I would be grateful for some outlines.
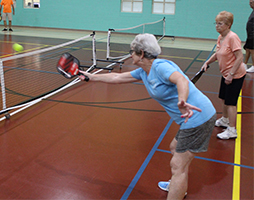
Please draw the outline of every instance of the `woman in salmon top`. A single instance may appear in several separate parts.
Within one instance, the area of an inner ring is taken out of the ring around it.
[[[220,89],[219,93],[219,97],[222,101],[223,113],[222,117],[216,121],[215,126],[227,127],[227,129],[221,133],[216,136],[221,139],[225,139],[236,138],[237,136],[236,128],[237,102],[243,83],[246,73],[243,61],[243,56],[242,51],[241,42],[237,34],[231,31],[231,27],[233,23],[233,14],[226,11],[222,11],[215,17],[216,23],[216,31],[220,34],[217,41],[217,48],[215,53],[206,61],[202,67],[206,72],[207,66],[213,62],[218,61],[220,71],[222,75]]]

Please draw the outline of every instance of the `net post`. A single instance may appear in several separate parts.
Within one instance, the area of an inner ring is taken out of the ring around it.
[[[89,73],[93,71],[96,67],[96,49],[95,45],[96,41],[95,36],[95,31],[92,31],[94,32],[90,35],[92,38],[92,53],[93,59],[92,57],[93,63],[90,67],[86,67],[89,68],[85,71]],[[81,67],[85,67],[87,66],[83,66]]]
[[[92,48],[93,54],[92,52],[93,58],[93,66],[96,66],[97,65],[96,60],[96,44],[95,31],[93,31],[92,38]]]
[[[165,33],[166,25],[166,19],[164,16],[163,21],[163,35],[160,39],[160,40],[164,38],[165,37],[171,37],[172,39],[173,42],[175,40],[175,36],[171,35],[173,36],[166,36],[166,31]]]
[[[110,56],[110,43],[111,31],[114,29],[108,29],[107,42],[107,52],[106,59],[108,60]]]
[[[6,97],[5,86],[4,73],[3,66],[3,62],[1,58],[0,61],[0,80],[1,84],[2,100],[2,109],[5,110],[6,110]],[[6,119],[9,119],[10,117],[9,113],[7,111],[5,114]]]
[[[166,22],[165,24],[166,20],[164,16],[162,20],[163,25],[161,26],[163,26],[162,35],[158,40],[158,42],[164,38],[165,36],[165,26]]]
[[[166,20],[164,16],[163,21],[163,38],[165,36],[165,32]]]

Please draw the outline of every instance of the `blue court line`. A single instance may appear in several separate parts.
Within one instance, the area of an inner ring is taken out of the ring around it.
[[[167,132],[173,121],[171,118],[170,121],[168,123],[160,136],[153,147],[143,163],[129,185],[125,192],[121,198],[121,200],[127,200],[129,196],[133,190],[140,178],[146,168],[153,156],[156,151],[158,151],[166,153],[171,153],[170,151],[166,150],[158,149],[158,147],[165,136]],[[235,166],[238,166],[244,168],[253,169],[254,171],[254,167],[250,166],[237,164],[224,161],[223,161],[212,159],[196,156],[195,157],[195,158],[208,161]]]
[[[237,164],[229,162],[223,161],[212,159],[202,157],[196,156],[195,157],[195,158],[208,161],[215,162],[223,164],[231,165],[234,166],[238,166],[243,168],[254,169],[254,167],[245,165]],[[161,152],[168,153],[172,154],[171,153],[171,152],[167,150],[158,149],[156,150]]]
[[[128,199],[128,198],[138,181],[146,168],[150,161],[157,149],[167,132],[173,121],[171,118],[170,121],[168,123],[160,136],[153,147],[143,163],[138,171],[130,184],[121,198],[121,200],[125,200]]]
[[[199,56],[203,51],[200,51],[198,54],[192,61],[189,65],[183,72],[186,73],[188,70],[197,59]]]

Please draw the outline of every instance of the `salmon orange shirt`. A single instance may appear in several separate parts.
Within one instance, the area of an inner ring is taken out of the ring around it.
[[[236,59],[236,57],[234,54],[235,51],[240,50],[242,49],[241,44],[241,42],[238,36],[234,32],[230,31],[227,35],[222,43],[220,43],[221,38],[221,34],[218,38],[217,43],[216,55],[219,63],[220,71],[221,72],[223,77],[226,78],[227,76],[230,72],[233,66]],[[234,77],[235,78],[237,79],[243,77],[246,73],[245,68],[243,63],[241,63],[241,64],[237,71],[235,72]]]

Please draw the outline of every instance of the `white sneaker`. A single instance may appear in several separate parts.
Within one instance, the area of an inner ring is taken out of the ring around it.
[[[248,72],[253,73],[254,71],[254,66],[252,66],[245,71]]]
[[[167,181],[161,181],[158,183],[158,187],[164,191],[169,191],[169,188],[171,180]],[[187,193],[186,191],[185,196],[186,198]]]
[[[229,123],[229,119],[224,117],[220,117],[222,118],[217,119],[215,123],[215,126],[220,127],[228,127]]]
[[[244,63],[245,70],[247,70],[248,69],[247,64]]]
[[[218,138],[221,139],[230,139],[237,138],[237,132],[235,128],[236,127],[227,127],[227,129],[225,129],[222,133],[218,134],[217,135]]]

